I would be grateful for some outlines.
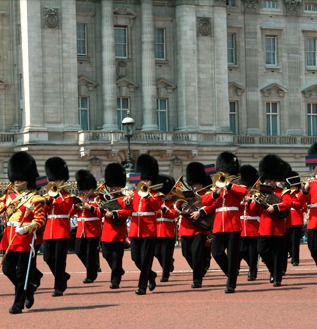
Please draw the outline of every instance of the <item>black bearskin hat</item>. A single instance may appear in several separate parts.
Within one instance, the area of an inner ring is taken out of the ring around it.
[[[208,184],[208,178],[206,174],[204,165],[202,163],[198,162],[190,162],[186,167],[186,181],[188,185],[198,184],[202,184],[203,186],[207,186]]]
[[[258,172],[256,168],[250,165],[242,165],[240,168],[240,173],[241,177],[239,181],[240,184],[248,187],[252,187],[255,184],[259,177]]]
[[[28,188],[32,188],[32,189],[36,188],[36,178],[39,176],[36,163],[33,157],[28,153],[24,151],[19,151],[12,155],[8,162],[8,178],[11,183],[15,181],[28,181]]]
[[[80,169],[82,170],[78,170],[75,175],[75,179],[77,183],[77,186],[80,191],[94,189],[94,191],[97,187],[97,182],[94,176],[88,170]]]
[[[311,145],[308,150],[307,155],[312,155],[310,156],[314,155],[317,155],[317,143],[315,143]]]
[[[110,163],[106,166],[105,171],[105,178],[104,176],[106,186],[110,187],[117,186],[124,188],[126,184],[126,171],[124,167],[121,164],[117,163]]]
[[[153,183],[157,182],[159,170],[158,162],[157,161],[154,157],[149,154],[142,154],[137,158],[136,163],[135,171],[141,174],[140,175],[141,180],[149,180]]]
[[[69,178],[69,171],[66,163],[62,158],[58,157],[53,157],[48,159],[45,163],[45,169],[46,175],[49,181],[63,180],[66,182]]]
[[[160,184],[162,183],[163,185],[161,189],[159,189],[160,192],[166,195],[169,193],[174,186],[175,184],[175,179],[171,176],[163,174],[159,174],[157,183]]]
[[[218,155],[217,159],[216,160],[216,168],[217,172],[223,172],[228,173],[231,175],[236,175],[239,173],[240,165],[238,159],[235,154],[231,153],[232,152],[225,151]]]
[[[269,154],[262,158],[259,164],[259,175],[261,176],[262,180],[269,179],[273,179],[283,181],[288,175],[291,169],[290,165],[278,156],[274,154]]]

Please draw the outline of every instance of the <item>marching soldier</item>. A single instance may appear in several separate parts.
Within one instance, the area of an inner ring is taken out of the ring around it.
[[[176,223],[179,215],[173,207],[173,198],[169,194],[175,183],[174,178],[168,175],[159,174],[158,182],[163,184],[162,188],[158,191],[164,194],[163,201],[161,209],[157,211],[157,238],[155,244],[155,256],[158,260],[162,268],[162,276],[159,282],[168,282],[170,274],[174,261],[173,256],[175,247],[176,237],[176,230],[177,228]]]
[[[63,296],[64,291],[67,289],[67,282],[70,278],[70,274],[66,273],[66,261],[71,228],[70,225],[70,215],[77,196],[68,193],[63,185],[66,183],[69,178],[69,171],[66,163],[61,157],[51,157],[45,163],[45,169],[47,177],[52,187],[46,196],[46,209],[47,221],[44,232],[44,260],[48,265],[54,277],[54,290],[52,294],[53,297]]]
[[[86,284],[92,283],[96,280],[98,271],[98,265],[96,261],[98,253],[98,249],[101,233],[101,219],[103,215],[100,210],[95,200],[95,191],[97,187],[97,182],[94,176],[87,170],[83,170],[76,171],[75,178],[77,183],[77,187],[81,193],[79,197],[80,203],[75,203],[72,215],[76,214],[77,220],[77,225],[75,245],[75,252],[85,267],[86,269],[86,277],[82,282]]]
[[[131,256],[140,272],[138,287],[135,293],[138,295],[146,295],[147,283],[149,283],[148,287],[151,292],[156,288],[156,280],[157,274],[152,270],[152,266],[154,255],[155,241],[157,233],[156,228],[156,212],[160,209],[162,201],[156,191],[151,190],[152,184],[156,182],[158,178],[159,167],[156,159],[148,154],[142,154],[137,158],[135,171],[141,174],[140,175],[141,180],[139,184],[139,188],[133,191],[132,200],[132,209],[133,209],[129,233],[129,237],[131,242]]]
[[[32,156],[26,152],[21,151],[16,153],[9,159],[8,166],[8,177],[13,187],[1,199],[0,207],[1,213],[5,213],[5,228],[3,237],[1,243],[1,249],[5,252],[2,260],[3,272],[15,286],[15,296],[13,305],[8,312],[12,314],[17,314],[22,312],[24,306],[29,309],[33,306],[36,287],[27,278],[32,278],[35,271],[35,258],[29,263],[31,248],[35,246],[36,231],[45,225],[44,198],[37,195],[36,184],[36,179],[39,175],[38,174],[36,163]]]
[[[124,247],[127,234],[127,219],[131,213],[131,205],[122,191],[126,184],[126,172],[124,167],[118,163],[109,163],[105,170],[105,184],[106,194],[100,204],[104,213],[103,226],[101,239],[102,255],[106,260],[111,270],[110,287],[112,289],[118,289],[120,286],[121,280],[124,273],[123,266]]]
[[[289,164],[284,161],[278,156],[274,154],[268,154],[259,162],[259,174],[265,185],[265,191],[257,200],[261,206],[260,224],[259,228],[258,247],[258,252],[270,273],[270,282],[273,283],[273,287],[277,287],[281,286],[283,270],[283,255],[285,252],[286,217],[288,216],[292,201],[289,191],[284,190],[284,184],[285,178],[289,176],[290,168]]]

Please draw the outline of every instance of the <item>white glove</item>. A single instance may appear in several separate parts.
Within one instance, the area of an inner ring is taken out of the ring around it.
[[[25,232],[23,228],[24,227],[16,227],[15,231],[17,235],[18,234],[21,235],[25,234]]]

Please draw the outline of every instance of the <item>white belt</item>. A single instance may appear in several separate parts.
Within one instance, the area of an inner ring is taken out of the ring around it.
[[[100,220],[100,218],[98,217],[93,217],[89,218],[79,218],[78,217],[77,222],[83,221],[81,222],[93,221]]]
[[[218,208],[214,211],[216,212],[220,212],[233,211],[237,211],[239,210],[238,207],[221,207],[219,208]]]
[[[245,220],[258,220],[261,218],[258,216],[240,216],[240,219]]]
[[[133,211],[132,216],[153,216],[156,214],[153,212],[134,212]]]
[[[60,219],[64,218],[68,219],[70,217],[67,215],[58,215],[50,214],[52,215],[48,215],[47,218],[50,219]]]
[[[31,223],[22,223],[22,224],[19,222],[10,222],[10,221],[6,223],[6,226],[11,227],[20,227],[21,224],[21,226],[25,226]]]
[[[176,221],[174,219],[164,218],[157,218],[156,221],[159,222],[169,222],[173,223]]]
[[[315,204],[308,204],[308,208],[317,208],[317,203],[313,203]]]

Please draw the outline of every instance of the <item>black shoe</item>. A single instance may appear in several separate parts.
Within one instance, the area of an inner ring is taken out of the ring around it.
[[[28,309],[29,309],[33,306],[34,302],[34,293],[28,293],[26,297],[25,303],[25,307]]]
[[[140,295],[145,295],[146,293],[146,291],[144,289],[140,288],[138,288],[135,292],[135,294]]]
[[[9,313],[14,314],[18,314],[22,313],[22,309],[19,307],[14,305],[9,309]]]
[[[110,289],[119,289],[119,284],[111,283],[110,285]]]
[[[148,287],[150,291],[153,291],[156,287],[156,283],[155,278],[156,280],[157,275],[155,272],[153,276],[149,281],[149,283]]]
[[[160,280],[160,282],[168,282],[169,279],[165,277],[162,277]]]
[[[94,282],[94,280],[87,278],[83,280],[84,285],[85,284],[89,284]]]
[[[41,272],[40,271],[35,281],[35,283],[36,289],[34,290],[38,289],[40,287],[42,276],[43,278],[43,273]]]
[[[125,271],[122,267],[121,271],[121,275],[122,277],[125,273]]]
[[[64,292],[67,288],[67,282],[70,278],[71,277],[70,274],[66,273],[65,272],[65,276],[64,287],[62,291]]]
[[[54,290],[53,294],[52,292],[52,297],[56,297],[63,296],[63,291],[59,290]]]
[[[235,288],[232,287],[228,287],[225,289],[225,293],[228,294],[235,293]]]
[[[191,288],[195,289],[200,288],[202,287],[201,283],[195,282],[191,285]]]
[[[286,275],[286,271],[282,271],[282,276],[285,276]]]
[[[280,287],[281,286],[281,282],[279,281],[274,281],[273,283],[273,287]]]
[[[299,266],[299,263],[297,262],[293,262],[292,265],[295,266]]]
[[[174,270],[174,263],[175,259],[173,257],[172,260],[170,268],[170,272],[173,272]]]
[[[249,275],[247,280],[250,281],[255,281],[256,279],[256,277],[250,276]]]
[[[272,275],[270,277],[270,283],[273,283],[274,281],[274,279]]]

